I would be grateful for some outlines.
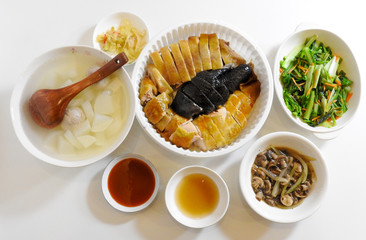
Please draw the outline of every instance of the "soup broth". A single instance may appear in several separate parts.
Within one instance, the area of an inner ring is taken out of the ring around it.
[[[72,160],[76,160],[97,154],[103,151],[111,145],[119,136],[128,118],[129,104],[127,89],[117,71],[115,73],[81,91],[70,103],[66,111],[64,119],[60,125],[52,129],[42,129],[44,145],[49,151],[65,159]],[[40,83],[37,89],[47,88],[51,89],[64,87],[79,81],[83,79],[101,67],[105,63],[100,58],[93,56],[75,52],[70,52],[48,63],[47,69],[42,76]]]
[[[216,208],[218,204],[219,198],[219,193],[218,188],[214,181],[209,177],[203,174],[198,173],[194,173],[184,177],[178,185],[176,191],[175,196],[178,208],[186,215],[192,218],[202,218],[212,213]]]

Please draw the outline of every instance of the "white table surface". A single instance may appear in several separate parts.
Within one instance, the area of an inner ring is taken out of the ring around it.
[[[0,64],[1,68],[0,93],[0,239],[360,239],[364,239],[366,207],[365,175],[366,163],[366,127],[365,94],[358,112],[353,120],[336,139],[328,141],[319,140],[310,134],[297,129],[285,116],[275,95],[269,118],[256,138],[244,147],[226,156],[210,159],[199,160],[177,157],[151,141],[135,120],[129,136],[116,151],[120,153],[131,152],[145,155],[154,163],[160,174],[161,180],[160,192],[151,206],[141,212],[130,214],[115,211],[105,200],[101,191],[101,177],[108,160],[104,159],[92,165],[80,168],[65,168],[53,166],[36,159],[22,147],[13,130],[9,110],[10,96],[20,74],[33,59],[44,52],[57,47],[76,44],[91,45],[93,28],[102,17],[116,11],[129,11],[142,16],[147,23],[152,36],[172,25],[203,19],[218,19],[240,29],[254,39],[266,55],[272,67],[277,48],[284,38],[292,32],[301,22],[316,24],[338,33],[350,46],[358,61],[361,74],[365,74],[366,61],[365,34],[366,15],[360,1],[226,1],[207,1],[189,0],[176,2],[170,1],[108,1],[70,0],[56,1],[36,0],[30,1],[0,0]],[[249,145],[257,138],[271,132],[282,130],[291,131],[306,136],[320,148],[327,160],[330,178],[328,191],[321,207],[314,215],[300,222],[291,224],[280,224],[267,221],[252,211],[241,195],[238,182],[238,171],[242,157]],[[164,200],[164,190],[170,176],[180,168],[194,164],[200,164],[211,168],[220,173],[228,185],[231,195],[230,206],[224,218],[216,225],[200,230],[186,228],[173,220],[166,208]],[[362,92],[366,92],[364,81]],[[133,68],[128,68],[130,74]]]

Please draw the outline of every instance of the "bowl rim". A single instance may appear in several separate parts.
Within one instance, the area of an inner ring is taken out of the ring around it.
[[[44,59],[48,59],[50,55],[61,52],[64,52],[71,49],[81,49],[87,51],[95,51],[95,53],[100,54],[109,60],[113,58],[102,51],[86,45],[69,45],[55,48],[44,52],[36,57],[31,61],[23,72],[19,75],[18,80],[12,92],[10,100],[10,114],[13,128],[19,141],[28,152],[35,157],[45,162],[56,166],[65,167],[82,167],[96,162],[106,157],[119,147],[122,142],[124,141],[131,129],[135,116],[135,110],[136,104],[134,96],[131,94],[130,103],[131,108],[130,111],[130,115],[127,119],[124,131],[126,133],[120,135],[116,140],[116,142],[108,148],[93,157],[88,157],[84,159],[72,161],[68,161],[51,156],[45,153],[35,146],[25,132],[22,124],[21,123],[22,116],[21,115],[21,107],[20,105],[23,92],[26,84],[29,80],[31,75],[41,66],[46,63]],[[120,70],[127,88],[130,90],[134,89],[129,76],[125,69],[121,66]]]
[[[166,149],[170,152],[183,156],[198,158],[216,157],[230,153],[240,148],[250,141],[259,131],[262,127],[267,119],[272,106],[274,90],[272,71],[267,58],[263,51],[256,43],[251,36],[235,27],[221,21],[213,20],[204,20],[202,21],[191,21],[181,24],[177,24],[169,27],[155,35],[144,48],[136,62],[131,78],[131,80],[135,88],[136,108],[136,117],[141,127],[145,130],[144,132],[157,143],[165,149]],[[225,147],[219,149],[203,152],[192,151],[178,147],[172,144],[161,137],[155,137],[156,130],[150,128],[151,123],[145,124],[144,119],[146,118],[144,114],[139,111],[138,107],[140,103],[138,92],[140,79],[138,77],[139,70],[138,67],[142,63],[154,44],[158,42],[161,38],[180,28],[192,26],[199,24],[203,24],[214,25],[233,32],[241,36],[253,46],[263,62],[266,73],[268,76],[268,80],[267,84],[269,89],[268,94],[267,104],[264,109],[263,114],[256,126],[250,133],[245,141],[239,141]]]
[[[354,71],[357,76],[361,79],[361,75],[358,64],[356,60],[355,56],[351,48],[339,35],[334,32],[324,28],[316,26],[310,28],[308,27],[297,29],[293,32],[288,35],[281,43],[276,53],[275,58],[273,65],[273,74],[274,88],[275,94],[280,103],[281,107],[291,121],[303,129],[311,132],[316,136],[321,139],[330,139],[338,136],[340,130],[350,123],[359,108],[361,96],[361,91],[360,89],[356,100],[355,107],[352,113],[349,117],[344,123],[340,125],[338,121],[336,126],[329,128],[319,126],[315,127],[312,127],[303,122],[302,120],[297,117],[293,116],[291,111],[287,107],[284,102],[282,94],[283,90],[283,86],[279,79],[280,75],[277,70],[279,67],[280,62],[285,55],[281,54],[282,50],[286,45],[289,40],[296,37],[306,32],[323,32],[327,34],[331,35],[345,46],[345,51],[348,51],[350,55],[353,59],[355,63]],[[361,89],[362,89],[360,80],[358,83]],[[308,34],[311,35],[311,33]]]
[[[157,195],[159,190],[160,184],[160,178],[157,170],[153,164],[145,157],[141,155],[133,153],[126,153],[121,155],[115,156],[108,164],[105,168],[102,178],[101,185],[102,190],[104,197],[109,204],[114,208],[120,211],[125,212],[135,212],[140,211],[146,208],[153,202]],[[134,207],[128,207],[118,203],[113,198],[110,193],[108,189],[108,181],[109,175],[111,171],[116,164],[130,158],[135,158],[142,161],[148,165],[153,172],[155,179],[155,185],[154,190],[152,194],[148,200],[142,204]]]
[[[239,184],[242,195],[252,210],[262,217],[273,222],[284,223],[291,223],[300,221],[309,217],[319,209],[325,197],[328,188],[329,178],[328,168],[324,157],[320,150],[313,142],[301,135],[296,133],[284,131],[279,131],[267,134],[256,140],[248,149],[241,161],[239,171]],[[251,175],[251,168],[255,159],[254,154],[258,154],[258,147],[266,142],[273,141],[279,137],[284,138],[282,137],[293,138],[298,140],[312,149],[320,157],[315,161],[319,161],[319,168],[321,169],[323,180],[320,184],[316,182],[318,190],[317,195],[317,200],[315,206],[313,203],[306,211],[306,212],[300,215],[290,215],[293,211],[300,208],[305,203],[302,203],[298,206],[292,209],[281,209],[265,205],[265,207],[272,208],[281,213],[288,214],[287,218],[283,217],[277,217],[273,214],[260,210],[260,204],[266,204],[248,195],[253,192],[250,179]],[[247,167],[251,167],[248,170]]]
[[[170,178],[166,186],[165,193],[165,203],[168,210],[171,216],[178,222],[183,225],[187,227],[194,228],[204,228],[215,224],[221,220],[225,215],[228,209],[230,200],[230,193],[226,183],[224,179],[215,171],[207,167],[200,165],[191,165],[182,168],[175,172]],[[179,183],[182,178],[190,174],[194,174],[195,173],[200,173],[205,175],[212,179],[215,183],[220,191],[220,195],[223,194],[223,196],[220,196],[221,201],[218,203],[217,210],[221,203],[221,211],[218,213],[216,218],[208,219],[213,215],[211,214],[203,218],[199,218],[197,219],[186,216],[182,213],[181,217],[175,212],[181,210],[177,209],[175,210],[176,203],[175,202],[175,197],[170,194],[175,194],[176,187]]]

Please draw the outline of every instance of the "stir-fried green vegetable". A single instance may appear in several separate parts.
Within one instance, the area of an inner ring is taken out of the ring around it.
[[[326,127],[331,127],[336,125],[336,120],[344,114],[347,110],[347,103],[352,95],[351,89],[352,81],[346,77],[346,73],[338,68],[342,60],[339,56],[332,54],[330,47],[326,46],[321,42],[317,41],[318,36],[315,35],[305,41],[304,45],[296,46],[280,63],[280,78],[283,85],[283,96],[285,104],[295,117],[299,117],[307,124],[314,127],[320,125]]]

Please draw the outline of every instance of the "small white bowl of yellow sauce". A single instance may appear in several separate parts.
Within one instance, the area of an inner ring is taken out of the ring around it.
[[[179,170],[172,176],[167,185],[165,193],[165,199],[168,210],[174,219],[183,225],[192,228],[204,228],[212,225],[220,221],[227,211],[230,197],[228,188],[222,177],[214,171],[206,167],[200,166],[189,166]]]

